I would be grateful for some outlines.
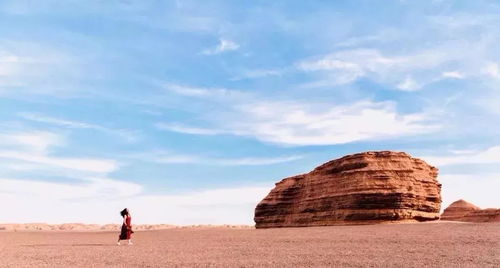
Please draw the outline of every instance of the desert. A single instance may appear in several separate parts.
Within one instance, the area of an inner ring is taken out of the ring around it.
[[[500,24],[500,0],[452,1],[365,0],[307,1],[275,0],[240,1],[226,0],[0,0],[0,268],[21,267],[300,267],[445,267],[500,267]]]
[[[213,228],[179,228],[149,231],[139,231],[135,233],[133,246],[116,246],[115,241],[119,231],[84,232],[66,231],[26,231],[22,232],[0,231],[0,267],[500,267],[500,224],[492,223],[467,223],[437,222],[344,226],[334,226],[299,228],[243,229],[221,227]]]
[[[306,174],[289,177],[279,181],[264,199],[255,206],[255,225],[205,225],[141,224],[133,225],[132,244],[117,244],[116,240],[120,230],[120,224],[91,224],[71,223],[57,224],[35,223],[0,224],[1,267],[236,267],[496,267],[500,266],[500,225],[496,219],[497,209],[482,209],[463,200],[456,201],[446,208],[440,221],[441,185],[437,178],[438,169],[404,152],[371,151],[346,156],[323,164]],[[123,213],[124,219],[128,217],[128,210],[124,208]],[[130,226],[130,222],[123,221],[124,226]]]

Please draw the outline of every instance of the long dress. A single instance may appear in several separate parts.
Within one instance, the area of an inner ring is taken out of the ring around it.
[[[119,238],[121,240],[127,240],[131,239],[131,234],[135,232],[132,231],[131,221],[131,217],[129,216],[127,216],[125,220],[125,223],[122,224],[121,231]]]

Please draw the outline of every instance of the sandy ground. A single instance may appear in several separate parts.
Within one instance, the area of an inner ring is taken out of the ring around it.
[[[441,223],[399,224],[299,228],[265,229],[193,228],[135,232],[133,246],[116,246],[117,232],[64,232],[60,231],[36,232],[0,232],[0,267],[188,267],[361,267],[500,267],[500,223],[485,223],[481,224],[442,222]]]

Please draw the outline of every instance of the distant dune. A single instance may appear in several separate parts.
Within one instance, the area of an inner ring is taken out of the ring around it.
[[[71,223],[58,224],[36,223],[13,223],[9,224],[0,224],[0,231],[119,231],[121,226],[120,224],[107,224],[103,225],[93,224]],[[137,225],[133,225],[133,231],[141,231],[158,230],[180,228],[222,228],[243,229],[254,228],[254,226],[246,225],[182,225],[160,224],[141,224]]]

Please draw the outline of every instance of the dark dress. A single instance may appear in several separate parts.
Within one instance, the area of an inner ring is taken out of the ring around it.
[[[131,221],[131,217],[129,216],[128,215],[124,223],[122,224],[121,231],[119,238],[121,240],[127,240],[131,239],[131,234],[135,232],[132,231]]]

